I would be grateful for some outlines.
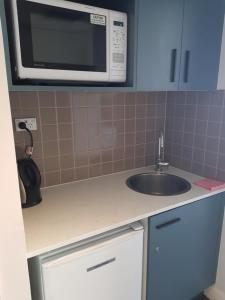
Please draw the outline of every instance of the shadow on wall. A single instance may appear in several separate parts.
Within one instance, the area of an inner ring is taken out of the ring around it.
[[[224,90],[214,92],[180,92],[174,93],[170,91],[167,95],[166,131],[167,149],[167,156],[172,165],[185,170],[190,171],[199,175],[225,181],[225,94]]]

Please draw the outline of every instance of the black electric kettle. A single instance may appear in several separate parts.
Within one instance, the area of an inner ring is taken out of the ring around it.
[[[36,164],[33,160],[32,158],[33,148],[33,139],[31,131],[27,128],[26,123],[22,122],[19,123],[19,128],[26,130],[30,136],[31,142],[29,146],[26,146],[25,153],[26,153],[26,157],[22,159],[17,160],[19,179],[20,191],[22,207],[25,208],[33,206],[38,204],[42,201],[41,190],[40,192],[41,182],[41,175],[39,170]]]

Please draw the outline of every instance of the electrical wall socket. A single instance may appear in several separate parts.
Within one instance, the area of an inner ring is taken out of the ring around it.
[[[21,129],[18,126],[19,123],[21,122],[25,122],[28,129],[32,131],[36,131],[37,129],[37,123],[36,118],[25,118],[21,119],[15,119],[15,125],[16,131],[25,131]]]

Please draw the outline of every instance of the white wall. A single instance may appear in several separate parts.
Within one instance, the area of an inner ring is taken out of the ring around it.
[[[223,231],[221,245],[220,252],[219,265],[218,269],[217,282],[217,286],[220,291],[224,294],[224,300],[225,298],[225,220],[224,218]]]
[[[217,277],[216,284],[211,288],[207,291],[207,293],[208,297],[212,300],[225,300],[225,216],[224,218],[224,222],[223,227],[221,244],[220,249],[220,255],[219,260]]]
[[[5,60],[4,54],[1,24],[0,25],[0,193],[1,191],[0,198],[0,300],[31,300],[29,286],[28,271],[27,267],[24,231],[20,203],[20,199],[17,175],[15,152],[12,127],[8,91],[7,83],[6,79]]]

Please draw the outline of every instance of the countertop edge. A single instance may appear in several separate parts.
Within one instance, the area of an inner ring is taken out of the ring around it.
[[[225,192],[225,188],[221,189],[219,189],[214,191],[210,191],[206,194],[178,203],[174,205],[170,205],[164,208],[156,210],[153,212],[140,215],[134,218],[123,220],[125,221],[101,228],[101,229],[90,232],[88,234],[84,234],[68,240],[63,241],[62,243],[58,243],[42,249],[35,251],[27,252],[27,256],[26,254],[27,259],[40,255],[44,253],[48,252],[70,245],[95,236],[99,235],[126,225],[151,217],[156,215],[182,206],[187,205],[211,196]]]

